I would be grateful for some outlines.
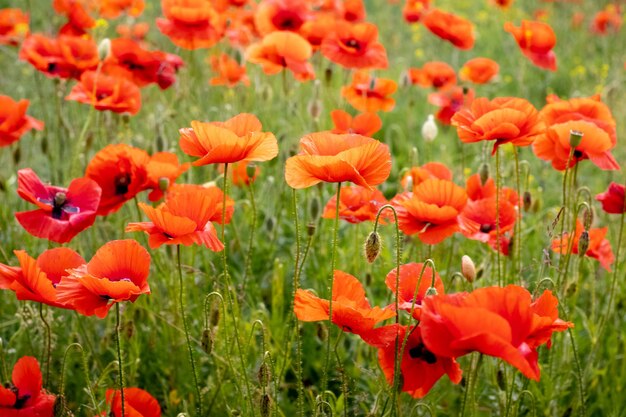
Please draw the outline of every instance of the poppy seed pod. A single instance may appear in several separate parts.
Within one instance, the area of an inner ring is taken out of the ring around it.
[[[475,280],[476,276],[476,270],[475,265],[472,259],[468,255],[463,255],[461,261],[461,271],[463,276],[467,281],[471,283]]]
[[[488,164],[486,163],[482,163],[479,169],[480,181],[481,179],[481,185],[484,186],[489,178],[490,178],[490,169]]]
[[[100,61],[104,61],[111,56],[111,42],[109,38],[104,38],[98,45],[98,54]]]
[[[529,191],[525,191],[523,194],[523,200],[522,198],[523,204],[523,209],[526,213],[527,212],[531,209],[533,203],[531,194]]]
[[[424,140],[428,142],[432,142],[436,138],[438,131],[437,125],[432,114],[427,117],[427,119],[422,126],[421,131],[422,136]]]
[[[381,239],[378,233],[373,231],[369,235],[365,243],[365,254],[366,258],[369,263],[373,263],[378,256],[381,250],[382,245],[381,244]]]
[[[589,236],[589,232],[586,230],[584,230],[581,235],[578,242],[578,252],[579,256],[584,256],[586,253],[589,247],[590,240]]]
[[[310,223],[308,224],[307,225],[307,234],[310,238],[311,237],[315,234],[316,228],[316,224],[314,223]]]
[[[570,130],[570,146],[573,148],[579,146],[581,142],[584,135],[584,133],[580,131],[574,130]]]
[[[433,296],[438,294],[438,293],[435,287],[429,287],[425,294],[425,297],[429,296]]]

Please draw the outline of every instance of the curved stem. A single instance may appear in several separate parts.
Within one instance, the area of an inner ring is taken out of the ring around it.
[[[120,323],[120,311],[119,302],[114,305],[116,305],[116,340],[118,360],[119,381],[119,385],[121,398],[121,415],[125,417],[125,404],[124,381],[123,366],[121,350]]]
[[[91,382],[89,376],[89,372],[84,350],[82,346],[78,343],[72,343],[66,348],[62,363],[61,372],[60,389],[59,396],[63,404],[63,410],[65,407],[65,398],[64,394],[65,388],[65,367],[67,360],[67,356],[71,348],[77,348],[81,353],[82,365],[85,381],[92,405],[92,406],[95,411],[97,416],[101,415],[100,410],[97,403]]]
[[[43,310],[43,303],[39,303],[39,314],[44,327],[46,344],[45,342],[45,362],[46,370],[45,385],[48,386],[49,380],[50,371],[51,349],[51,329],[44,315]]]

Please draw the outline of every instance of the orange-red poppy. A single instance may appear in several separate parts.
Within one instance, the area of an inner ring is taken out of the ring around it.
[[[60,36],[57,38],[49,38],[39,34],[33,34],[26,39],[22,44],[19,54],[20,59],[28,62],[32,65],[39,71],[50,77],[70,78],[74,78],[78,79],[85,71],[91,70],[96,68],[99,62],[97,46],[93,40],[80,37],[68,36]]]
[[[29,35],[29,15],[20,9],[16,8],[5,8],[0,10],[0,45],[11,45],[16,46],[25,38]]]
[[[499,146],[506,143],[511,143],[516,146],[528,146],[544,131],[545,126],[534,106],[526,100],[514,97],[499,97],[490,101],[486,98],[479,98],[473,101],[470,106],[457,112],[452,118],[452,123],[457,129],[457,133],[461,141],[465,143],[471,143],[486,140],[494,141],[493,155]]]
[[[438,273],[429,266],[422,263],[408,263],[400,266],[400,270],[398,290],[398,308],[409,312],[413,311],[413,316],[416,320],[420,320],[422,303],[427,291],[431,287],[434,277],[434,286],[438,294],[444,294],[445,292],[443,283]],[[395,295],[396,291],[397,271],[395,267],[387,274],[385,282],[388,287]],[[390,306],[395,308],[395,305]]]
[[[411,180],[412,186],[409,191],[413,191],[413,188],[428,179],[435,178],[452,181],[452,173],[448,167],[441,163],[437,162],[429,162],[419,167],[411,167],[403,176],[401,180],[401,184],[404,189],[407,189],[409,185],[409,179]]]
[[[397,90],[397,83],[390,79],[372,77],[366,70],[358,70],[353,76],[351,85],[342,87],[341,94],[354,108],[362,112],[391,111],[395,105],[395,100],[389,96]]]
[[[376,113],[367,112],[359,114],[353,117],[345,111],[338,109],[331,111],[331,117],[335,127],[332,129],[332,133],[340,134],[349,133],[353,133],[365,136],[371,137],[382,128],[382,121]]]
[[[325,37],[334,31],[337,20],[337,18],[334,14],[326,13],[317,13],[314,19],[305,21],[301,27],[298,33],[310,43],[313,51],[319,50]]]
[[[409,68],[408,73],[409,78],[412,84],[416,84],[422,87],[432,87],[436,89],[441,89],[455,85],[457,80],[455,70],[447,63],[439,61],[426,62],[421,68]]]
[[[457,384],[461,381],[462,373],[461,368],[454,358],[438,356],[426,348],[420,327],[409,327],[398,324],[393,324],[371,330],[361,336],[365,342],[374,347],[378,348],[378,358],[380,366],[389,384],[394,384],[395,361],[397,353],[402,347],[407,331],[409,332],[400,361],[401,385],[401,390],[416,398],[423,398],[445,373],[453,383]]]
[[[94,106],[95,109],[101,111],[108,110],[117,113],[127,113],[133,115],[137,113],[141,107],[141,93],[139,87],[131,81],[124,78],[111,76],[95,71],[87,71],[81,75],[80,80],[72,89],[65,100],[76,101]]]
[[[420,21],[422,17],[428,10],[430,6],[430,0],[406,0],[402,11],[404,19],[409,23],[416,23]]]
[[[4,417],[53,417],[55,413],[56,396],[48,393],[43,387],[43,380],[39,364],[36,358],[27,356],[23,356],[16,362],[12,372],[12,383],[0,384],[0,414]]]
[[[383,206],[387,204],[387,200],[379,190],[375,189],[370,189],[359,186],[350,186],[342,188],[340,195],[339,208],[339,218],[353,224],[360,223],[366,221],[375,221],[379,210]],[[334,219],[337,205],[337,198],[336,193],[328,202],[325,207],[322,217],[329,219]],[[381,213],[381,219],[389,219],[388,213]]]
[[[556,35],[549,24],[541,22],[522,20],[521,27],[515,27],[511,22],[506,22],[504,26],[505,31],[511,33],[517,42],[524,55],[535,65],[541,68],[556,71],[557,67],[556,58],[553,49],[556,44]]]
[[[365,291],[361,283],[353,275],[335,269],[333,279],[333,290],[332,299],[333,303],[332,314],[332,322],[344,331],[357,334],[361,334],[372,329],[376,324],[387,319],[395,316],[395,312],[390,309],[382,309],[378,306],[372,307],[366,297]],[[329,320],[329,301],[319,298],[310,291],[299,289],[295,293],[294,311],[298,319],[306,322]]]
[[[95,11],[96,2],[87,0],[53,0],[53,8],[57,13],[65,15],[69,21],[59,30],[59,34],[80,37],[87,34],[87,30],[94,28],[96,25],[96,21],[90,14]]]
[[[80,255],[71,249],[61,247],[44,251],[36,260],[22,250],[14,251],[20,265],[16,267],[0,264],[0,288],[14,291],[18,300],[30,300],[61,308],[72,308],[65,303],[58,302],[56,285],[60,282],[62,278],[70,274],[65,270],[81,267],[86,262]]]
[[[24,99],[17,101],[8,96],[0,95],[0,147],[8,146],[20,139],[22,135],[33,129],[42,130],[44,126],[43,122],[32,117],[26,114],[27,109],[30,103],[29,100]]]
[[[386,180],[391,172],[391,156],[388,146],[372,138],[354,134],[337,135],[329,132],[318,132],[307,135],[300,140],[300,151],[298,155],[291,157],[286,161],[285,178],[288,185],[297,189],[306,188],[322,182],[350,182],[370,189]]]
[[[461,109],[470,105],[474,99],[474,90],[455,85],[438,91],[433,93],[429,94],[428,99],[429,103],[439,107],[439,111],[436,114],[437,119],[444,124],[450,125],[452,117]]]
[[[552,333],[564,331],[574,325],[558,318],[558,300],[548,289],[533,303],[530,293],[522,287],[510,285],[504,288],[494,287],[480,288],[469,294],[465,293],[427,297],[423,304],[420,326],[422,330],[421,336],[427,349],[435,355],[447,357],[458,357],[476,351],[502,359],[517,368],[528,378],[538,381],[540,376],[537,347],[550,342]]]
[[[212,77],[209,81],[209,85],[225,85],[229,87],[233,87],[239,83],[249,86],[250,85],[250,81],[246,73],[246,69],[244,65],[240,65],[237,61],[223,52],[220,56],[211,56],[210,63],[213,71],[219,74],[215,77]]]
[[[205,195],[209,200],[215,202],[215,209],[213,214],[209,217],[208,221],[220,224],[222,224],[224,193],[219,187],[209,184],[200,185],[192,184],[175,184],[168,190],[166,199],[177,198],[176,195],[185,193],[200,194]],[[224,224],[229,224],[233,216],[235,204],[234,200],[230,197],[226,195],[226,206]]]
[[[477,84],[484,84],[489,82],[497,76],[499,72],[499,64],[490,58],[478,57],[467,61],[459,71],[459,77],[463,80],[470,81]]]
[[[151,26],[146,22],[140,22],[133,25],[120,24],[116,27],[116,31],[119,36],[123,38],[130,39],[136,41],[143,41],[145,38]]]
[[[474,45],[475,37],[473,24],[468,20],[457,15],[434,8],[427,13],[422,18],[422,22],[427,29],[437,36],[444,40],[449,42],[457,48],[465,50],[472,49]]]
[[[514,1],[515,0],[491,0],[493,4],[494,4],[504,9],[508,8]]]
[[[591,25],[591,31],[596,34],[601,35],[606,35],[610,33],[615,33],[619,32],[622,22],[622,17],[621,15],[620,6],[616,4],[609,4],[602,10],[597,12],[594,16]]]
[[[260,172],[260,168],[258,165],[254,166],[245,162],[235,163],[229,166],[228,172],[231,179],[233,185],[242,187],[244,186],[248,186],[254,182],[258,176]],[[224,169],[224,165],[218,165],[218,172],[223,173]]]
[[[118,211],[124,203],[148,187],[148,177],[147,166],[151,157],[143,150],[124,144],[115,144],[107,146],[94,155],[86,169],[85,176],[96,181],[103,191],[98,209],[98,215],[107,215]]]
[[[137,242],[133,240],[115,240],[107,243],[98,249],[90,261],[85,265],[70,271],[70,275],[61,279],[57,287],[57,300],[62,303],[66,303],[79,313],[88,316],[95,315],[100,318],[104,318],[113,304],[123,301],[129,301],[133,302],[142,294],[150,294],[150,289],[147,281],[149,273],[151,259],[148,252]]]
[[[349,22],[355,22],[362,21],[366,19],[366,11],[365,6],[363,0],[343,0],[342,5],[341,3],[342,9],[340,12],[340,17]]]
[[[305,0],[262,0],[257,7],[254,19],[255,27],[261,35],[264,36],[276,31],[282,31],[299,32],[304,22],[312,18],[312,9],[309,1]]]
[[[485,198],[477,200],[470,200],[461,213],[462,217],[478,224],[479,226],[478,230],[470,231],[462,231],[467,238],[489,244],[494,250],[498,250],[498,243],[502,244],[503,241],[508,242],[516,222],[517,214],[517,209],[511,202],[503,199],[496,204],[496,196],[489,198]],[[498,235],[498,227],[499,229],[499,238]]]
[[[351,23],[344,21],[337,21],[333,30],[322,39],[321,50],[322,54],[329,60],[346,68],[355,69],[368,69],[387,68],[388,65],[387,56],[384,46],[377,40],[378,36],[378,30],[377,26],[371,23],[364,22],[360,23]]]
[[[130,16],[137,17],[142,13],[145,7],[145,0],[99,0],[99,13],[103,18],[112,19],[119,17],[122,13],[126,13]]]
[[[233,48],[242,49],[248,46],[255,40],[258,35],[254,23],[254,10],[250,9],[242,9],[238,9],[226,12],[226,15],[229,20],[229,23],[226,29],[225,34],[230,44]]]
[[[165,18],[156,18],[156,25],[163,34],[169,37],[174,44],[182,48],[192,50],[202,48],[209,48],[215,45],[223,36],[225,23],[223,17],[213,8],[211,0],[161,0],[161,5]]]
[[[259,120],[252,114],[242,113],[224,122],[207,122],[191,121],[191,128],[183,128],[179,130],[181,136],[179,143],[183,152],[191,156],[201,158],[193,162],[193,166],[198,166],[216,163],[231,163],[243,161],[265,161],[273,159],[278,153],[278,145],[275,136],[269,132],[261,132],[262,126]]]
[[[484,199],[493,198],[495,199],[496,193],[496,188],[495,183],[492,177],[490,177],[483,183],[478,173],[469,177],[466,183],[466,191],[469,199],[473,201]],[[516,207],[520,205],[520,200],[515,190],[508,187],[502,187],[500,190],[500,201],[506,201]]]
[[[614,214],[620,214],[626,212],[625,203],[625,186],[622,184],[618,184],[612,181],[605,192],[597,195],[596,200],[601,202],[603,210],[607,213]]]
[[[144,389],[130,387],[132,388],[124,388],[124,415],[122,415],[122,410],[121,391],[109,389],[106,392],[106,402],[111,408],[111,417],[161,417],[161,409],[157,400]]]
[[[599,261],[601,266],[611,273],[611,265],[614,263],[615,259],[610,243],[606,237],[608,230],[607,226],[602,228],[591,228],[587,230],[588,236],[588,247],[584,255],[595,259]],[[583,223],[577,219],[574,233],[564,233],[562,238],[558,238],[552,241],[552,250],[560,254],[566,254],[571,247],[571,254],[579,254],[579,245],[580,239],[585,229]]]
[[[249,62],[261,65],[265,73],[269,75],[276,74],[287,69],[291,70],[297,80],[304,81],[315,78],[313,67],[308,61],[312,54],[312,50],[311,46],[306,39],[296,33],[285,31],[275,31],[265,36],[261,41],[250,46],[246,52],[246,58]]]
[[[149,161],[146,166],[147,174],[147,181],[146,188],[152,190],[148,197],[150,201],[157,201],[161,199],[166,191],[173,185],[177,178],[189,169],[190,164],[186,163],[180,164],[176,154],[169,152],[159,152],[151,156]]]

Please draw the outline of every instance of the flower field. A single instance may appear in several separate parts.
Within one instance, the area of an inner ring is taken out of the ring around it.
[[[621,416],[625,407],[626,374],[625,195],[626,36],[622,24],[626,4],[619,1],[557,0],[153,0],[7,0],[0,2],[0,356],[0,417],[319,416]]]

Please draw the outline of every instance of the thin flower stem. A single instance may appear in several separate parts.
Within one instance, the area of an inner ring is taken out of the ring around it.
[[[119,384],[121,399],[121,415],[125,417],[125,404],[124,381],[123,366],[121,349],[120,322],[120,311],[119,302],[114,305],[116,305],[116,341],[118,360],[119,380]]]
[[[521,217],[522,207],[520,204],[521,191],[520,170],[519,156],[517,146],[513,146],[514,153],[515,169],[517,201],[518,212],[516,218],[514,236],[514,257],[516,265],[516,269],[514,270],[514,274],[519,276],[519,282],[522,282],[521,274],[522,270],[521,247],[521,241],[522,215]]]
[[[251,182],[248,187],[249,192],[250,196],[250,201],[252,212],[252,222],[250,228],[250,236],[249,241],[244,268],[243,278],[242,291],[246,291],[245,290],[247,279],[251,271],[251,263],[253,251],[257,218],[257,211],[255,199],[254,194],[253,184]]]
[[[297,199],[296,190],[292,188],[292,202],[295,227],[296,246],[295,263],[293,282],[293,289],[291,307],[291,316],[295,323],[296,341],[296,379],[298,395],[297,398],[297,412],[299,416],[304,416],[304,391],[302,367],[302,348],[300,334],[299,322],[295,316],[294,307],[295,299],[295,295],[300,286],[300,278],[304,261],[299,265],[300,259],[301,244],[300,241],[301,239],[299,225]],[[311,238],[308,239],[310,244]],[[308,245],[307,250],[308,253]]]
[[[179,306],[188,349],[190,362],[197,396],[196,409],[199,416],[202,416],[202,400],[199,383],[197,372],[194,359],[192,346],[185,314],[184,297],[184,286],[182,270],[180,245],[177,245],[177,261],[179,280]]]
[[[46,341],[45,346],[45,364],[46,370],[45,385],[48,386],[49,380],[50,371],[51,349],[51,330],[49,325],[44,315],[43,308],[43,303],[39,303],[39,314],[42,322],[44,326],[45,340]]]
[[[467,404],[472,401],[471,409],[471,413],[473,414],[474,406],[473,404],[474,400],[473,398],[474,392],[473,392],[479,364],[479,362],[482,357],[482,353],[474,353],[472,359],[464,394],[461,412],[460,415],[462,417],[466,416]]]
[[[561,247],[563,243],[563,236],[565,232],[565,227],[567,223],[568,193],[567,195],[568,188],[567,185],[568,176],[570,164],[573,157],[574,149],[575,148],[571,148],[569,153],[567,162],[564,173],[562,187],[562,200],[563,204],[562,209],[562,217],[560,235]],[[566,257],[561,256],[559,260],[559,270],[557,283],[557,287],[560,292],[561,290],[561,280],[563,265]]]
[[[497,268],[497,274],[498,284],[501,288],[504,284],[503,279],[500,258],[501,243],[502,235],[501,237],[500,216],[500,194],[501,188],[500,155],[500,150],[499,146],[496,150],[496,214],[495,218],[496,222],[496,255],[495,253]]]
[[[95,415],[99,416],[101,415],[89,376],[89,371],[83,346],[78,343],[72,343],[66,348],[61,368],[60,390],[59,395],[63,405],[63,409],[65,409],[65,375],[67,356],[72,348],[76,348],[81,352],[82,366],[86,385]]]

